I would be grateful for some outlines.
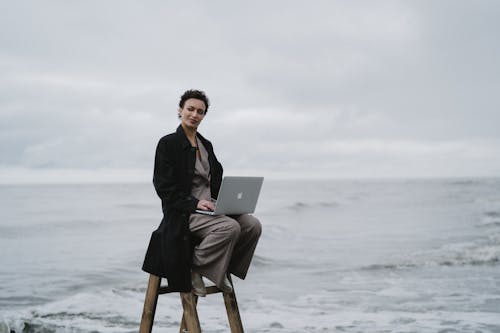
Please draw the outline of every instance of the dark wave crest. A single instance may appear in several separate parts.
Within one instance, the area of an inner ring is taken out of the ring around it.
[[[324,201],[313,203],[307,203],[300,201],[298,201],[284,208],[291,209],[296,211],[300,211],[308,209],[314,209],[319,207],[328,208],[334,208],[340,206],[339,202],[333,201]]]
[[[362,267],[361,269],[363,270],[372,271],[378,271],[391,270],[389,271],[404,269],[414,268],[418,266],[417,264],[413,263],[407,263],[393,264],[390,263],[386,264],[374,264]]]
[[[484,213],[485,216],[490,217],[496,218],[500,218],[500,212],[496,211],[488,211]]]
[[[485,212],[484,212],[480,222],[478,226],[481,227],[496,227],[500,226],[500,212],[498,211],[487,211]]]

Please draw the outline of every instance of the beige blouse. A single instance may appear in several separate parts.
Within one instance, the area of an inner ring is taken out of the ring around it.
[[[198,147],[200,153],[201,159],[197,157],[196,160],[191,195],[200,200],[216,201],[212,199],[210,185],[210,167],[208,159],[208,153],[201,141],[197,139]],[[197,213],[192,213],[189,220],[190,228],[194,228],[198,225],[202,225],[207,226],[216,223],[220,220],[226,217],[223,215],[214,216]]]

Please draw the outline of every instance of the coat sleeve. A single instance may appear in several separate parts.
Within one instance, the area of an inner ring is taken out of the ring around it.
[[[162,201],[163,209],[171,209],[186,213],[191,213],[195,211],[199,200],[195,198],[190,194],[182,190],[182,184],[180,184],[180,179],[176,175],[175,169],[177,164],[175,158],[179,156],[175,153],[175,149],[167,144],[167,140],[160,140],[156,149],[153,182],[156,192]]]
[[[223,169],[222,164],[218,160],[215,155],[212,144],[208,141],[204,142],[204,143],[209,153],[209,159],[211,171],[211,190],[212,198],[217,199],[218,195],[221,185],[222,181]]]

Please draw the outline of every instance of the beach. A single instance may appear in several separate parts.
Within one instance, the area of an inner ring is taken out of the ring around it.
[[[263,233],[246,280],[233,279],[245,332],[500,332],[500,178],[463,179],[336,180],[265,180],[255,214],[263,224]],[[148,275],[140,269],[150,236],[161,220],[161,204],[151,184],[128,184],[0,185],[0,319],[16,332],[138,332]],[[216,294],[199,300],[198,310],[203,332],[229,332],[222,295]],[[178,294],[160,295],[156,313],[154,331],[177,332],[182,313]]]

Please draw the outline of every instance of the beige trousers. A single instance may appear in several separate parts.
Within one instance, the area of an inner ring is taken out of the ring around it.
[[[201,239],[201,242],[194,248],[193,259],[193,270],[208,278],[220,287],[226,273],[230,273],[242,279],[246,277],[258,240],[261,234],[261,224],[259,220],[252,215],[245,214],[236,216],[227,216],[223,215],[209,218],[191,219],[189,226],[190,230],[194,237]]]

